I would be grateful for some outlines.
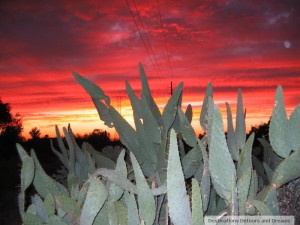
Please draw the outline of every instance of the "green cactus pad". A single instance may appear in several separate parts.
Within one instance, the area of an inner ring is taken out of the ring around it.
[[[239,157],[238,162],[237,170],[238,178],[240,178],[243,174],[245,171],[246,173],[248,168],[252,168],[252,147],[254,139],[255,134],[253,132],[248,139],[246,143],[243,147],[241,151],[241,153]]]
[[[70,194],[71,198],[78,199],[78,196],[80,191],[79,184],[75,184],[77,185],[72,186],[70,192]]]
[[[97,176],[98,175],[100,175],[104,177],[110,181],[118,185],[118,186],[123,188],[124,190],[129,191],[135,193],[137,193],[137,189],[135,185],[132,183],[125,177],[121,173],[114,170],[110,170],[105,168],[101,168],[96,171]]]
[[[98,100],[105,100],[106,104],[108,105],[110,104],[110,100],[108,96],[106,96],[103,90],[94,83],[87,79],[75,72],[73,72],[74,77],[93,99]]]
[[[59,147],[60,148],[65,159],[67,163],[67,167],[65,168],[68,168],[70,171],[69,164],[69,156],[66,148],[61,137],[60,132],[58,126],[55,126],[56,135]]]
[[[19,211],[21,215],[22,216],[25,212],[25,193],[26,189],[30,186],[33,180],[35,172],[34,162],[33,160],[27,153],[23,148],[21,145],[17,144],[16,146],[20,157],[22,162],[21,175],[21,188],[20,192],[18,196],[18,201]]]
[[[165,128],[165,130],[169,130],[174,122],[175,118],[177,113],[178,105],[179,100],[182,93],[183,83],[180,83],[169,100],[168,101],[163,111],[162,117],[164,122]]]
[[[152,113],[156,119],[159,126],[162,126],[163,124],[162,117],[158,107],[153,98],[151,93],[150,89],[145,72],[143,67],[142,64],[139,64],[140,74],[140,79],[142,83],[142,91],[141,95],[145,96],[147,102]],[[135,155],[137,158],[136,154]]]
[[[143,121],[143,126],[145,131],[145,135],[147,139],[153,143],[157,143],[157,144],[161,143],[161,130],[157,122],[155,117],[154,117],[153,113],[149,107],[146,100],[146,97],[142,95],[142,98],[140,102],[141,106],[141,118]]]
[[[295,150],[300,150],[300,103],[292,113],[288,122],[288,128],[287,133],[288,131],[288,139],[291,149],[297,151]]]
[[[29,187],[33,180],[34,176],[35,169],[34,164],[34,162],[32,158],[28,156],[29,157],[25,157],[22,163],[21,176],[21,186],[24,191]]]
[[[239,89],[238,92],[237,110],[236,121],[236,128],[235,133],[237,144],[238,149],[242,149],[245,144],[246,140],[246,127],[244,110],[243,106],[242,93],[241,89]]]
[[[217,209],[217,194],[216,190],[212,187],[210,193],[208,208],[207,207],[206,215],[214,215]]]
[[[248,198],[250,185],[252,172],[252,168],[250,167],[249,166],[240,178],[239,178],[237,183],[238,191],[239,210],[239,215],[245,215],[245,210],[247,198]]]
[[[61,218],[55,215],[51,217],[50,216],[50,220],[48,224],[49,225],[69,225],[63,221],[62,220]]]
[[[29,156],[23,147],[18,143],[16,145],[19,156],[22,162],[28,157],[29,157]]]
[[[105,202],[108,196],[108,193],[104,184],[99,179],[95,177],[91,177],[90,180],[90,184],[85,201],[82,208],[80,219],[80,225],[92,225],[95,218]]]
[[[37,194],[32,197],[32,201],[36,209],[36,213],[39,217],[42,222],[44,223],[48,223],[49,221],[49,217],[46,209],[44,203],[40,197]]]
[[[289,156],[281,162],[274,172],[272,178],[271,185],[277,188],[280,187],[290,181],[299,177],[300,177],[300,168],[299,164],[300,160],[300,151],[295,151],[297,152],[294,152]]]
[[[167,184],[168,206],[171,220],[174,225],[189,225],[192,223],[192,219],[191,212],[189,204],[189,197],[186,192],[185,182],[180,160],[179,155],[176,137],[175,131],[171,128],[170,135],[169,156],[168,160],[167,177]]]
[[[257,195],[255,199],[259,200],[260,201],[265,203],[271,211],[273,215],[280,215],[278,202],[277,195],[277,191],[273,187],[269,185],[269,186],[264,187]]]
[[[31,214],[36,215],[36,209],[34,205],[35,204],[30,204],[27,209],[26,212],[26,213],[30,213]]]
[[[29,213],[26,212],[23,217],[22,220],[24,225],[43,225],[43,223],[39,218],[38,216],[33,214]]]
[[[150,137],[149,139],[149,134],[147,134],[148,130],[147,131],[146,124],[150,125],[148,124],[152,123],[148,119],[144,120],[144,116],[143,112],[146,111],[151,114],[150,110],[147,110],[143,109],[142,112],[142,118],[138,118],[135,114],[134,116],[134,120],[135,122],[137,139],[140,147],[139,151],[141,152],[143,156],[142,155],[143,162],[147,162],[152,164],[156,163],[157,159],[156,151],[155,151],[153,142],[152,142]],[[148,126],[148,129],[153,129],[148,131],[151,133],[154,132],[159,132],[159,131],[158,127],[154,126],[155,127]],[[147,176],[151,176],[154,171],[152,168],[149,172],[144,170],[143,171]],[[141,102],[145,104],[143,107],[147,108],[148,107],[146,103],[144,97]]]
[[[118,225],[128,225],[128,211],[125,204],[121,201],[119,201],[112,203],[116,206],[115,207],[117,214],[118,221]]]
[[[271,118],[269,130],[269,134],[270,142],[275,152],[281,157],[286,158],[290,153],[291,149],[289,144],[287,141],[287,135],[288,121],[286,112],[283,99],[283,91],[281,86],[278,86],[276,93],[275,102],[275,104]]]
[[[234,189],[234,185],[236,181],[236,169],[228,149],[226,141],[224,132],[223,123],[220,110],[215,105],[214,107],[213,114],[213,118],[211,128],[209,143],[209,169],[211,176],[212,181],[215,188],[218,194],[224,199],[230,202],[232,197],[232,190]],[[211,100],[209,104],[213,104]]]
[[[181,108],[180,109],[179,107],[178,112],[180,123],[180,127],[179,129],[184,141],[191,147],[196,147],[197,145],[197,141],[195,132],[191,125],[189,121],[186,117]]]
[[[56,204],[56,208],[59,208],[64,212],[75,218],[79,218],[80,214],[80,204],[73,199],[67,196],[63,195],[57,195],[54,197]]]
[[[150,188],[146,180],[138,163],[133,153],[130,153],[130,157],[132,162],[133,169],[134,171],[137,189],[137,197],[138,201],[139,211],[140,218],[144,221],[146,225],[152,225],[155,219],[155,202]]]
[[[258,189],[258,181],[257,174],[255,170],[252,170],[251,180],[249,190],[249,198],[254,198],[256,196]]]
[[[49,217],[54,216],[55,214],[55,202],[53,197],[52,194],[49,193],[44,200],[44,203],[45,209]]]
[[[252,199],[249,199],[248,202],[256,208],[259,214],[260,215],[265,216],[272,215],[272,213],[268,207],[267,205],[260,201]]]
[[[80,205],[82,205],[84,202],[86,198],[87,193],[89,188],[90,183],[88,179],[87,181],[84,182],[78,194],[77,200]]]
[[[202,154],[199,145],[197,145],[187,153],[182,159],[182,165],[184,173],[186,179],[189,178],[194,175],[201,165],[202,163]]]
[[[46,174],[39,162],[34,151],[32,149],[31,154],[35,164],[35,174],[33,182],[35,188],[41,197],[46,198],[49,192],[55,195],[58,194],[64,194],[68,195],[69,194],[67,189],[61,184],[57,182],[52,178]]]
[[[275,170],[278,166],[279,164],[282,160],[282,158],[277,155],[273,149],[270,143],[264,138],[258,138],[258,140],[263,147],[264,152],[263,153],[263,161],[273,170]]]
[[[193,114],[193,112],[191,104],[188,104],[187,109],[186,107],[185,115],[189,122],[190,124],[192,122]]]
[[[140,223],[139,217],[137,204],[133,193],[126,192],[125,195],[125,199],[127,207],[128,213],[128,225],[139,225]]]
[[[117,215],[117,211],[114,203],[109,201],[107,203],[107,209],[108,215],[109,225],[112,225],[119,224],[118,218]]]
[[[127,94],[130,100],[134,114],[135,113],[140,119],[142,114],[140,100],[136,95],[133,90],[129,82],[126,80],[125,82]]]
[[[274,171],[268,166],[269,165],[264,162],[263,163],[263,164],[263,165],[265,169],[266,174],[268,178],[269,182],[271,182]]]
[[[69,173],[67,177],[67,181],[68,187],[69,192],[70,192],[73,186],[77,185],[79,181],[78,180],[77,176],[73,173]]]
[[[109,225],[108,212],[107,205],[107,201],[100,210],[95,219],[93,223],[93,225]]]
[[[202,205],[202,201],[201,197],[200,188],[197,180],[193,178],[192,181],[192,224],[195,225],[204,225],[203,212]]]
[[[233,126],[232,115],[230,107],[228,103],[226,101],[227,117],[227,140],[229,151],[233,159],[233,160],[237,161],[239,156],[239,148],[238,150],[236,135]]]
[[[200,147],[203,159],[203,167],[201,177],[201,181],[200,179],[198,180],[200,183],[201,196],[203,205],[203,212],[206,212],[208,206],[210,194],[211,184],[211,180],[209,171],[208,160],[208,155],[206,149],[201,140],[197,139],[199,147]],[[196,176],[195,177],[196,179]]]
[[[109,195],[108,199],[113,202],[118,201],[121,197],[123,195],[124,189],[114,183],[110,183],[109,186]],[[126,179],[127,179],[127,170],[126,163],[124,159],[125,154],[125,150],[123,149],[119,155],[116,166],[115,171],[116,171]]]
[[[119,113],[116,109],[111,106],[109,108],[109,112],[114,122],[115,128],[119,135],[120,135],[120,139],[125,146],[131,151],[135,154],[138,159],[141,160],[143,159],[143,153],[139,151],[140,147],[138,143],[137,138],[136,132],[131,126]]]
[[[211,82],[209,82],[207,87],[205,97],[202,106],[200,117],[200,124],[202,128],[205,132],[207,132],[208,126],[208,112],[209,102],[209,98],[213,98],[213,91]]]
[[[115,167],[115,162],[109,158],[103,155],[99,152],[94,149],[93,146],[86,142],[83,145],[83,149],[85,149],[92,155],[94,160],[97,167],[102,168],[114,169]]]
[[[93,99],[93,102],[97,110],[98,114],[100,118],[104,123],[104,124],[110,128],[114,127],[113,121],[109,113],[109,111],[106,105],[102,102],[98,100]]]

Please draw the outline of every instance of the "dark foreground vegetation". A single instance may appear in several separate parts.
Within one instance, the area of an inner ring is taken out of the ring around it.
[[[0,224],[6,225],[13,224],[21,224],[20,214],[18,209],[17,196],[20,191],[20,174],[21,162],[17,154],[15,144],[18,142],[28,151],[33,148],[46,173],[53,177],[60,182],[64,178],[64,168],[59,160],[52,150],[51,142],[54,148],[59,149],[56,138],[49,138],[47,135],[42,138],[38,128],[33,128],[30,132],[31,138],[26,140],[21,136],[22,130],[22,122],[18,114],[14,116],[10,114],[10,106],[1,101],[1,110],[0,119],[1,123],[0,144],[1,149],[0,154],[0,177],[1,181],[0,192]],[[277,193],[281,215],[295,215],[296,225],[300,220],[299,214],[300,212],[300,179],[298,178],[278,189]],[[267,149],[269,148],[269,122],[264,124],[259,125],[252,128],[248,135],[254,132],[255,136],[253,147],[253,161],[254,167],[262,179],[261,183],[264,183],[263,179],[268,180],[268,175],[264,168],[259,168],[259,165],[269,157]],[[118,155],[115,151],[110,150],[116,146],[121,146],[121,143],[117,141],[111,141],[108,132],[96,129],[89,134],[75,136],[77,142],[80,147],[86,141],[96,149],[115,161]],[[35,191],[32,186],[28,191],[28,196],[33,196]]]
[[[17,196],[20,190],[20,173],[21,163],[19,157],[18,158],[16,149],[14,146],[7,152],[1,152],[0,163],[0,177],[1,181],[0,192],[0,224],[5,225],[17,225],[21,223],[17,201]],[[26,150],[34,149],[43,167],[47,173],[59,180],[60,179],[59,175],[62,168],[62,164],[55,154],[51,151],[51,140],[57,149],[57,142],[56,138],[42,137],[44,138],[36,137],[21,142]],[[295,215],[299,217],[300,207],[299,191],[300,183],[300,179],[298,179],[281,188],[278,193],[280,197],[280,204],[282,215]],[[93,130],[95,131],[86,135],[76,137],[76,141],[80,145],[85,142],[89,142],[93,147],[99,151],[104,150],[106,153],[110,158],[115,159],[117,155],[111,155],[107,154],[108,150],[112,147],[107,146],[121,146],[121,143],[117,141],[110,141],[108,133],[97,130]],[[263,160],[263,146],[258,140],[262,138],[268,139],[268,128],[269,122],[258,126],[253,127],[249,133],[255,132],[254,153],[258,159]],[[30,191],[33,193],[35,192],[32,187]]]
[[[1,144],[0,165],[0,177],[1,181],[0,190],[0,225],[17,225],[21,223],[17,201],[17,196],[20,191],[20,173],[21,163],[16,149],[13,142],[10,148],[3,149]],[[34,149],[43,167],[48,174],[59,179],[59,175],[62,168],[62,164],[53,152],[51,148],[51,141],[58,150],[56,138],[42,137],[44,138],[37,137],[26,140],[19,140],[26,150]],[[108,133],[96,130],[90,134],[76,137],[77,143],[81,144],[88,141],[95,149],[101,151],[102,149],[106,152],[114,146],[119,146],[121,145],[119,141],[110,141]],[[113,160],[117,156],[108,154]],[[31,190],[34,194],[34,190]]]
[[[16,143],[20,143],[27,151],[34,149],[43,167],[48,174],[59,179],[59,175],[62,168],[61,162],[53,152],[51,148],[51,141],[57,150],[58,146],[56,138],[51,138],[47,135],[41,138],[41,131],[36,127],[32,128],[29,134],[32,137],[27,140],[22,136],[23,127],[21,117],[19,114],[13,115],[11,112],[11,106],[7,103],[3,103],[0,99],[0,178],[1,182],[0,189],[0,225],[17,225],[21,224],[21,220],[18,207],[17,196],[20,191],[20,176],[21,162],[16,150]],[[107,155],[113,159],[115,159],[117,155],[109,154],[109,150],[115,146],[121,146],[120,141],[111,141],[109,133],[95,128],[92,133],[81,135],[76,135],[76,141],[80,146],[86,141],[99,151],[104,151]],[[34,190],[31,190],[34,194]]]

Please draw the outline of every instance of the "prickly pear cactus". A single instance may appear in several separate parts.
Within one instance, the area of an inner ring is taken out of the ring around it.
[[[220,110],[213,100],[212,83],[208,84],[200,116],[200,125],[205,133],[202,139],[198,139],[191,124],[193,111],[190,104],[184,113],[181,107],[183,83],[180,83],[161,112],[154,100],[142,65],[140,65],[140,76],[142,87],[141,96],[136,95],[130,84],[126,80],[126,90],[132,106],[135,127],[131,126],[110,103],[110,99],[101,88],[89,80],[74,72],[75,78],[92,98],[101,120],[109,127],[114,127],[126,149],[122,149],[116,160],[107,157],[94,149],[88,142],[79,147],[70,128],[63,128],[65,143],[61,137],[60,130],[56,127],[59,150],[52,145],[52,149],[59,159],[65,169],[64,182],[59,182],[45,173],[34,151],[29,154],[17,143],[17,149],[22,162],[21,175],[21,185],[19,197],[19,207],[24,225],[117,225],[159,225],[164,224],[185,225],[203,225],[205,215],[276,215],[280,214],[283,198],[280,189],[289,188],[299,180],[300,174],[300,131],[300,107],[298,106],[288,119],[286,114],[281,86],[277,90],[274,109],[270,125],[270,143],[260,140],[267,151],[262,160],[252,155],[252,146],[255,137],[254,133],[247,137],[245,127],[245,116],[241,89],[238,93],[237,104],[236,127],[233,126],[233,116],[229,104],[226,103],[228,132],[225,137],[222,116]],[[25,202],[26,191],[32,184],[38,193],[29,202]],[[295,201],[291,201],[290,213],[300,208]],[[296,200],[300,193],[295,189]]]

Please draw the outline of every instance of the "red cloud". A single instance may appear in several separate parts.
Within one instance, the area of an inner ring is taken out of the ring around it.
[[[294,3],[267,1],[263,5],[253,1],[179,1],[163,0],[159,1],[161,16],[160,20],[156,2],[136,1],[136,9],[133,0],[128,1],[140,31],[138,30],[125,1],[116,0],[112,1],[52,1],[48,5],[42,2],[26,3],[20,1],[6,2],[1,5],[0,14],[1,46],[0,61],[0,97],[6,102],[11,103],[14,112],[20,112],[24,119],[25,133],[38,124],[43,127],[42,132],[52,134],[54,129],[46,124],[74,122],[77,128],[81,119],[92,130],[98,119],[92,103],[89,97],[73,79],[71,71],[75,71],[98,83],[112,99],[113,104],[117,105],[119,95],[123,100],[122,107],[129,107],[129,102],[124,100],[126,95],[124,81],[128,79],[138,94],[141,87],[139,80],[138,63],[143,62],[153,94],[161,106],[165,104],[169,96],[171,80],[175,87],[180,81],[184,81],[184,107],[190,102],[195,106],[195,122],[199,114],[207,83],[213,81],[216,101],[223,107],[226,100],[234,107],[238,87],[243,89],[245,105],[249,117],[248,126],[268,120],[273,107],[275,90],[278,83],[283,85],[288,113],[299,101],[300,66],[299,29],[299,4]],[[82,117],[77,114],[82,111]]]

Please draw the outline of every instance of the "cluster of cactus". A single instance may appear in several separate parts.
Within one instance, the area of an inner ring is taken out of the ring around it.
[[[110,103],[110,99],[100,87],[75,72],[74,77],[90,95],[98,111],[100,118],[107,126],[115,128],[122,142],[126,148],[122,150],[116,162],[106,157],[86,143],[80,148],[76,143],[71,128],[63,129],[68,148],[64,143],[57,128],[56,128],[59,151],[52,146],[54,152],[68,171],[67,182],[63,185],[47,175],[41,166],[33,150],[30,155],[18,144],[17,148],[22,161],[21,178],[21,191],[19,195],[19,207],[24,225],[50,224],[67,225],[118,225],[153,225],[167,224],[182,225],[204,225],[204,215],[280,215],[276,190],[288,182],[300,177],[300,105],[296,109],[288,119],[284,108],[282,88],[278,86],[270,128],[270,144],[264,140],[260,140],[268,150],[262,163],[252,155],[253,134],[246,140],[245,118],[241,90],[238,94],[236,124],[234,129],[230,106],[227,102],[227,136],[225,136],[222,117],[219,108],[214,104],[212,86],[208,85],[200,117],[200,124],[206,135],[200,140],[191,125],[193,111],[190,104],[184,113],[181,107],[183,83],[179,84],[161,113],[153,98],[142,66],[140,64],[140,76],[142,87],[140,99],[126,81],[126,88],[133,109],[134,129]],[[32,183],[38,193],[31,198],[31,205],[25,202],[25,191]]]

